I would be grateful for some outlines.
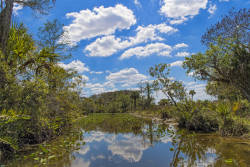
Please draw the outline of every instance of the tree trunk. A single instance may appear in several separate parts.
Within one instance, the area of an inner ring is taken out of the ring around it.
[[[5,3],[5,8],[1,11],[0,16],[0,48],[4,54],[5,52],[6,54],[7,43],[9,35],[11,23],[12,14],[14,5],[14,0],[6,0]]]

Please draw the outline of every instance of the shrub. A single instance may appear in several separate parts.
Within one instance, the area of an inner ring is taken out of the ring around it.
[[[245,134],[246,133],[248,133],[248,129],[247,128],[242,122],[235,120],[231,119],[233,118],[229,118],[225,120],[224,121],[224,122],[220,129],[220,134],[223,136],[241,136]]]
[[[218,130],[219,128],[219,122],[216,116],[216,114],[215,112],[207,111],[201,111],[197,110],[191,113],[183,113],[179,120],[179,127],[183,127],[189,130],[203,132],[214,132]]]

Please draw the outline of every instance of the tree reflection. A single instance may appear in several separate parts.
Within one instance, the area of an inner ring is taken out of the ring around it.
[[[171,164],[170,165],[174,167],[179,166],[186,166],[190,167],[195,166],[239,166],[243,167],[247,166],[250,162],[248,156],[250,153],[250,148],[249,143],[242,143],[241,144],[242,140],[237,140],[241,143],[237,143],[236,139],[226,139],[215,135],[207,134],[199,134],[191,133],[183,130],[177,132],[176,138],[174,138],[172,143],[173,147],[173,152],[174,152]]]
[[[196,166],[237,166],[246,167],[250,162],[249,156],[250,154],[250,142],[231,138],[230,139],[219,137],[214,134],[197,134],[183,130],[178,130],[174,126],[155,123],[151,120],[138,118],[127,114],[94,114],[87,117],[76,124],[74,130],[51,142],[45,145],[45,149],[38,149],[25,159],[17,160],[7,166],[24,167],[42,166],[55,167],[73,167],[84,166],[88,167],[97,166],[99,162],[109,163],[107,166],[113,167],[118,165],[113,161],[118,160],[123,166],[130,163],[141,163],[142,167],[148,162],[142,161],[145,150],[151,151],[152,154],[167,153],[169,159],[164,159],[163,163],[159,157],[153,157],[149,160],[154,164],[159,162],[159,166],[185,166],[189,167]],[[157,149],[155,146],[157,144],[168,150]],[[40,163],[43,159],[47,159],[46,164]],[[148,150],[151,147],[155,147],[156,150]],[[49,160],[52,155],[58,155]],[[114,158],[111,163],[109,157]],[[39,153],[46,152],[47,148],[48,154]],[[39,157],[39,162],[36,158]]]

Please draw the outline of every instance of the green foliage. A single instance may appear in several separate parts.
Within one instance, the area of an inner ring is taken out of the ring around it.
[[[196,93],[195,90],[190,90],[189,93],[189,95],[191,95],[193,101],[193,97]]]
[[[156,80],[154,80],[153,84],[156,90],[161,90],[176,107],[178,108],[177,103],[177,101],[180,101],[185,99],[186,97],[186,92],[184,87],[182,83],[178,81],[173,80],[169,77],[170,71],[169,67],[171,66],[167,64],[157,64],[159,65],[155,65],[155,67],[151,67],[149,71],[149,72],[151,76],[156,78]]]
[[[69,41],[65,41],[68,39],[65,36],[66,32],[63,29],[63,25],[56,19],[52,21],[47,21],[44,25],[44,26],[39,28],[38,36],[39,38],[38,44],[40,48],[45,49],[52,55],[50,61],[52,62],[56,62],[63,59],[71,57],[71,54],[69,53],[72,49],[74,47],[70,47],[70,45]]]
[[[227,102],[217,104],[217,112],[221,118],[222,119],[220,127],[220,132],[222,136],[241,136],[244,134],[248,133],[249,129],[248,130],[247,125],[243,120],[243,119],[236,115],[236,112],[240,109],[239,104],[233,104],[233,105]]]
[[[209,81],[206,87],[206,92],[210,95],[217,97],[220,100],[226,100],[235,101],[242,98],[240,93],[239,90],[232,86],[232,85],[219,82],[213,81]]]
[[[78,123],[82,126],[86,132],[87,131],[100,130],[104,132],[113,133],[128,133],[132,132],[135,134],[142,134],[143,132],[143,128],[145,127],[146,123],[151,123],[151,119],[144,119],[138,118],[128,114],[91,114]]]
[[[80,78],[76,72],[66,71],[57,65],[56,61],[51,61],[51,52],[47,51],[47,47],[40,50],[41,51],[36,50],[37,47],[31,36],[27,33],[27,29],[22,25],[16,25],[11,26],[6,55],[0,52],[0,127],[0,149],[7,153],[6,156],[11,155],[10,152],[23,150],[27,144],[37,144],[51,139],[61,134],[63,130],[71,126],[73,121],[79,114],[81,102],[79,95],[75,88],[81,83],[77,83],[73,82],[73,78],[77,77]]]
[[[218,23],[210,28],[207,32],[203,37],[204,42],[208,47],[205,53],[198,53],[186,58],[183,65],[187,72],[192,72],[195,74],[193,76],[198,79],[216,83],[219,85],[225,85],[225,89],[233,87],[234,92],[239,93],[244,98],[248,99],[250,102],[250,64],[249,41],[249,31],[250,27],[249,22],[250,11],[246,9],[243,9],[237,12],[232,12],[227,16],[226,16]],[[223,92],[218,94],[223,94],[225,91]]]
[[[135,111],[137,109],[141,99],[139,93],[136,91],[123,90],[125,91],[119,91],[103,93],[98,95],[94,95],[89,98],[84,98],[82,101],[82,105],[84,112],[89,113],[123,113]]]
[[[223,136],[241,136],[249,132],[249,118],[241,118],[240,113],[248,112],[249,108],[245,107],[249,105],[244,104],[244,101],[237,102],[232,104],[229,102],[224,101],[214,102],[199,101],[195,102],[191,101],[186,101],[185,107],[180,103],[178,104],[180,109],[181,108],[186,112],[181,112],[175,113],[179,124],[179,127],[184,128],[195,131],[204,132],[213,132],[217,131]],[[188,105],[189,110],[184,110]]]

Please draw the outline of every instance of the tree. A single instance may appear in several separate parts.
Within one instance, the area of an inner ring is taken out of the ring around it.
[[[67,38],[63,38],[65,33],[62,27],[64,26],[56,19],[52,21],[47,21],[43,26],[39,28],[38,37],[39,38],[38,45],[42,48],[44,49],[45,48],[50,52],[51,56],[50,61],[56,62],[62,59],[68,58],[72,55],[69,53],[73,48],[72,49],[69,45],[69,41],[68,43],[65,39]],[[68,55],[65,54],[67,54],[68,52]]]
[[[143,106],[143,109],[145,109],[145,107],[149,108],[153,100],[152,93],[153,93],[153,89],[154,89],[152,84],[148,81],[144,81],[146,82],[140,82],[138,85],[138,86],[140,90],[141,97],[141,101]]]
[[[10,147],[15,150],[23,147],[28,144],[37,144],[56,136],[60,134],[65,127],[72,123],[72,119],[78,116],[80,102],[79,94],[75,89],[76,85],[72,81],[77,74],[75,72],[71,73],[58,66],[56,62],[49,62],[49,55],[46,49],[37,50],[37,46],[31,35],[27,33],[27,29],[21,24],[13,24],[10,28],[5,55],[0,50],[0,116],[1,120],[0,129],[0,149],[6,150]]]
[[[7,42],[9,35],[10,27],[12,19],[12,15],[14,6],[14,3],[16,3],[25,7],[29,7],[35,11],[36,11],[42,14],[46,14],[48,10],[50,7],[50,2],[52,1],[54,4],[56,0],[1,0],[1,4],[0,21],[0,48],[5,54]]]
[[[145,82],[144,92],[146,93],[147,100],[146,101],[146,105],[148,108],[151,104],[151,103],[153,100],[152,96],[153,88],[152,84],[148,83],[150,82]]]
[[[178,81],[173,80],[169,77],[170,71],[169,67],[171,66],[167,64],[157,64],[159,65],[155,65],[155,67],[151,67],[149,71],[151,76],[156,78],[156,80],[154,80],[153,84],[156,90],[161,90],[174,105],[178,108],[177,103],[177,101],[181,101],[185,99],[186,95],[186,92],[184,87],[182,83]]]
[[[222,83],[222,82],[211,81],[207,83],[206,90],[207,94],[217,97],[220,100],[225,100],[235,101],[241,98],[242,98],[241,95],[240,91],[233,86],[229,84]]]
[[[132,92],[132,94],[130,96],[130,97],[133,101],[134,106],[134,110],[136,110],[137,100],[140,96],[139,97],[139,92],[137,91],[136,91]]]
[[[211,43],[212,44],[216,44],[217,42],[218,37],[219,37],[223,40],[234,38],[242,45],[247,45],[249,42],[249,38],[250,34],[249,29],[250,22],[249,21],[250,13],[250,9],[244,9],[246,8],[242,9],[238,10],[240,11],[231,10],[227,15],[222,18],[222,20],[211,26],[203,35],[201,39],[201,42],[205,45],[209,47]]]
[[[194,77],[201,80],[205,80],[209,82],[217,82],[219,83],[233,86],[235,89],[239,90],[242,96],[250,101],[250,55],[249,51],[250,51],[249,45],[250,37],[249,31],[250,27],[249,22],[250,10],[243,9],[237,12],[232,12],[227,16],[226,16],[218,23],[210,28],[205,34],[202,39],[207,46],[208,44],[208,48],[205,53],[198,53],[186,58],[182,66],[189,72],[194,72]],[[232,28],[232,23],[236,27]]]
[[[189,95],[191,95],[193,101],[193,96],[197,93],[193,90],[190,90],[189,93]]]

